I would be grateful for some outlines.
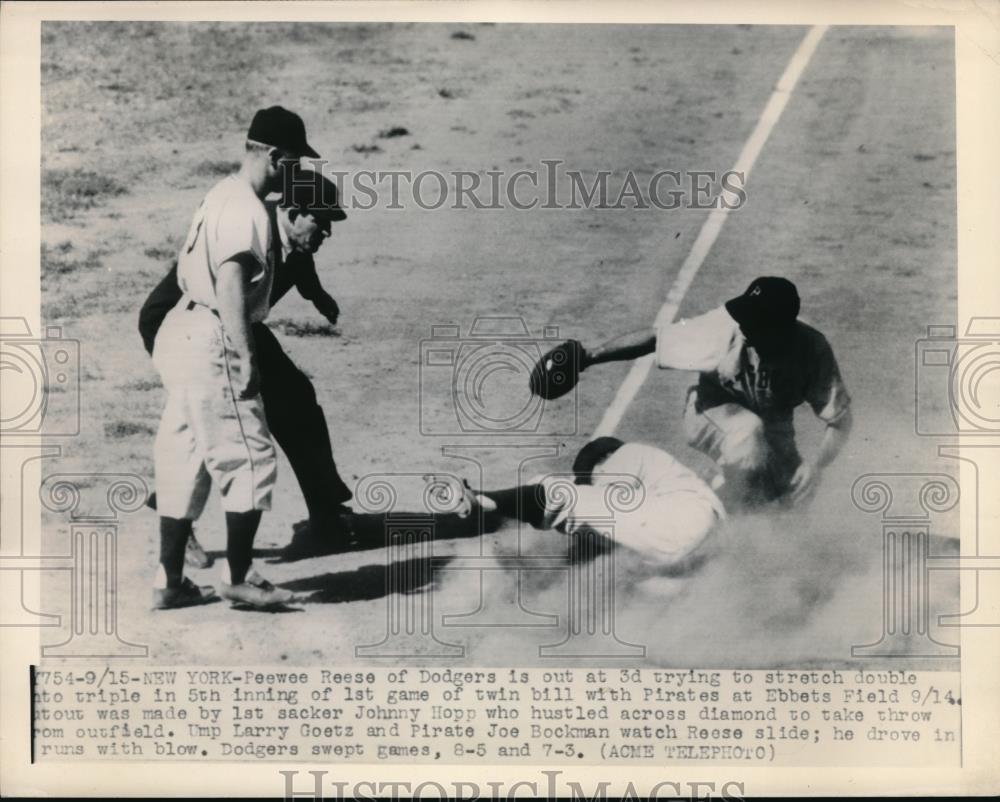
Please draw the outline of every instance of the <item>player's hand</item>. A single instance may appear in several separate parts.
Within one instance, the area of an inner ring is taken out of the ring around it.
[[[239,400],[244,400],[251,399],[259,395],[260,389],[260,375],[255,359],[251,357],[243,362],[244,368],[236,375],[234,390]]]
[[[820,470],[815,466],[804,461],[796,470],[791,479],[788,494],[790,501],[795,504],[800,503],[812,495],[818,484]]]
[[[339,318],[340,311],[339,306],[335,300],[331,297],[327,296],[319,306],[318,311],[324,316],[331,326],[336,326]]]

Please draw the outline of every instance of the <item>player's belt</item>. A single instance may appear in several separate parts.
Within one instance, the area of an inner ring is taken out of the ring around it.
[[[217,310],[212,309],[204,304],[201,304],[193,300],[188,300],[184,306],[185,311],[192,311],[197,308],[201,308],[206,310],[219,317]]]

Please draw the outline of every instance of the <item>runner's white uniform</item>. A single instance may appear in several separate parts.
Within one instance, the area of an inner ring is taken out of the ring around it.
[[[225,262],[234,260],[254,265],[246,300],[251,323],[267,318],[273,273],[271,230],[266,208],[247,182],[235,175],[223,179],[208,193],[194,217],[178,262],[178,282],[185,295],[167,316],[156,336],[153,358],[168,394],[154,450],[158,510],[161,516],[194,520],[200,515],[213,480],[219,486],[224,510],[234,512],[269,509],[277,468],[275,452],[265,420],[261,397],[239,400],[231,380],[248,369],[223,331],[216,293],[218,270]]]
[[[546,489],[546,509],[542,526],[572,534],[588,528],[603,533],[612,533],[614,541],[642,554],[657,564],[670,565],[684,560],[701,544],[718,521],[725,518],[725,508],[710,487],[692,471],[662,449],[639,443],[625,443],[594,469],[591,485],[570,485],[569,481],[547,476],[542,482]],[[631,494],[627,488],[615,489],[616,483],[624,483],[634,490],[638,504],[624,499]]]

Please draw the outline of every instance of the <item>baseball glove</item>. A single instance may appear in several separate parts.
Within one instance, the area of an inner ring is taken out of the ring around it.
[[[530,376],[530,389],[532,394],[547,400],[557,399],[567,394],[577,385],[580,373],[585,367],[585,350],[578,340],[568,340],[548,351],[535,365]]]

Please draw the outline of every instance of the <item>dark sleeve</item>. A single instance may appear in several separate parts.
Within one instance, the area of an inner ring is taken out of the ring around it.
[[[811,359],[812,371],[810,384],[807,390],[806,399],[816,416],[828,424],[835,424],[848,410],[851,400],[832,349],[825,337],[819,335],[813,339]]]
[[[269,302],[272,308],[284,297],[293,285],[294,279],[294,268],[286,262],[277,264],[272,285],[272,289]]]
[[[140,311],[138,329],[147,353],[152,354],[156,335],[166,315],[176,304],[182,295],[177,279],[177,265],[176,260],[170,270],[160,283],[156,286],[147,298]]]
[[[302,297],[308,300],[315,300],[320,293],[324,291],[316,270],[314,261],[310,256],[295,267],[295,286]]]

